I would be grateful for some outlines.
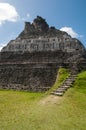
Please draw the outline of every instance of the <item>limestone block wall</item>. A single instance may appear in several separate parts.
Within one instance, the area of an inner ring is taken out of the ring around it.
[[[36,64],[9,64],[1,65],[0,63],[0,90],[1,88],[8,89],[20,90],[35,91],[45,91],[49,89],[54,83],[56,79],[57,71],[58,67],[57,67],[50,65],[51,66],[44,65],[44,66],[40,64],[36,66]]]

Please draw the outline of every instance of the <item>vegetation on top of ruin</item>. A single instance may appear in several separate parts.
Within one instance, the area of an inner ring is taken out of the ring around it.
[[[49,93],[55,90],[62,84],[63,84],[63,83],[69,75],[70,73],[68,72],[70,71],[64,68],[60,68],[57,75],[56,80],[54,84],[49,91],[45,92],[48,93]]]

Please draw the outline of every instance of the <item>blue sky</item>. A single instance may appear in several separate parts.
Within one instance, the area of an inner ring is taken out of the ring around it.
[[[34,18],[36,18],[37,15],[41,16],[46,19],[47,23],[48,21],[49,26],[54,26],[58,29],[64,30],[74,37],[77,37],[84,45],[86,48],[86,0],[0,0],[0,48],[6,44],[11,40],[16,38],[21,31],[23,30],[24,26],[24,21],[28,21],[32,22]]]

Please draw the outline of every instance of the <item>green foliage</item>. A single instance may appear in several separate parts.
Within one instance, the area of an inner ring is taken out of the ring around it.
[[[76,81],[72,87],[66,92],[64,96],[60,97],[52,96],[50,99],[51,96],[52,95],[48,95],[44,96],[44,93],[32,93],[26,92],[6,91],[0,91],[0,130],[85,130],[86,126],[86,71],[81,73],[80,73],[77,78]],[[63,75],[63,70],[59,71],[62,72]],[[49,99],[51,100],[46,100]]]
[[[53,91],[61,85],[65,80],[68,76],[69,74],[68,70],[64,68],[60,68],[57,75],[55,83],[52,87],[48,92],[49,93]]]
[[[61,85],[68,76],[69,74],[68,70],[64,68],[60,68],[58,74],[58,78],[57,79],[58,83],[57,81],[58,86]]]

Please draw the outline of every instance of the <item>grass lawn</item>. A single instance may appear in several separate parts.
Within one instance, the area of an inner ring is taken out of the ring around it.
[[[79,74],[77,79],[72,88],[71,88],[66,92],[64,96],[61,97],[49,95],[50,94],[40,93],[36,93],[22,92],[10,91],[0,90],[0,130],[85,130],[86,128],[86,71]]]

